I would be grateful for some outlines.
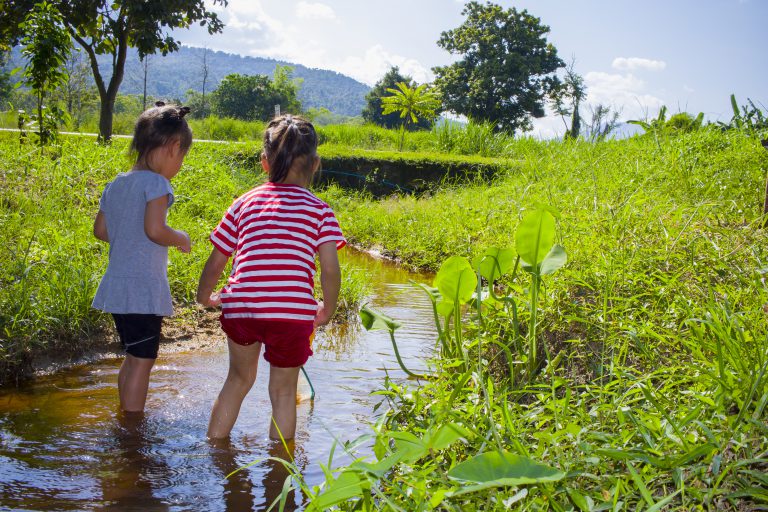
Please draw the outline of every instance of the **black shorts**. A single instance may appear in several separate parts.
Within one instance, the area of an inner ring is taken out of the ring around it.
[[[112,314],[121,343],[126,353],[138,358],[156,359],[158,354],[160,336],[163,317],[152,314]]]

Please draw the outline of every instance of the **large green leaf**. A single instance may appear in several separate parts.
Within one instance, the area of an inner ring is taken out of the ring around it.
[[[442,299],[436,304],[436,310],[438,314],[444,317],[450,316],[454,311],[454,307],[455,303],[453,301]]]
[[[499,277],[509,272],[514,266],[516,256],[514,250],[506,248],[488,247],[484,253],[473,260],[473,267],[479,270],[480,275],[486,278],[489,282],[493,282]]]
[[[434,280],[434,286],[437,287],[444,300],[462,304],[467,302],[471,297],[475,290],[477,282],[477,277],[469,262],[465,257],[457,256],[453,256],[444,261]]]
[[[540,274],[545,275],[552,274],[563,266],[564,266],[567,261],[567,256],[564,248],[556,243],[552,248],[541,263],[540,268]]]
[[[440,450],[446,448],[458,440],[463,438],[466,439],[472,436],[472,433],[467,429],[461,425],[454,423],[450,423],[443,425],[434,433],[430,432],[425,435],[424,442],[428,448],[435,450]]]
[[[363,490],[363,479],[357,472],[351,471],[344,471],[330,484],[326,490],[311,502],[307,510],[318,510],[323,511],[333,506],[358,496],[362,496]]]
[[[361,307],[359,314],[362,324],[366,330],[384,329],[393,332],[402,325],[399,322],[370,307],[366,304]]]
[[[454,423],[447,423],[434,430],[427,431],[422,439],[410,432],[390,432],[389,437],[394,443],[394,455],[398,461],[411,463],[425,456],[432,450],[441,450],[446,448],[461,438],[469,438],[473,434],[467,429],[461,425]]]
[[[565,477],[565,473],[549,466],[534,461],[528,458],[507,452],[495,451],[481,454],[457,465],[448,472],[448,477],[461,483],[474,485],[470,485],[472,491],[501,486],[514,486],[558,481]]]
[[[517,252],[523,261],[532,267],[537,265],[542,262],[554,244],[555,236],[555,218],[553,214],[543,207],[539,207],[528,214],[523,218],[516,231],[516,246]]]
[[[424,442],[412,433],[408,432],[393,432],[388,435],[394,442],[396,453],[400,461],[410,462],[414,462],[427,454],[428,449]]]

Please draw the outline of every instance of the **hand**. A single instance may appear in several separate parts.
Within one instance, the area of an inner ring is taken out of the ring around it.
[[[205,307],[210,308],[215,308],[221,306],[221,299],[219,293],[211,293],[207,299],[203,298],[203,299],[198,298],[198,302]]]
[[[179,232],[182,236],[182,240],[183,240],[181,244],[177,245],[178,250],[183,253],[189,253],[191,250],[191,240],[189,236],[186,232],[180,231]]]
[[[315,316],[313,324],[315,328],[326,325],[329,323],[333,315],[334,311],[330,311],[326,309],[324,303],[320,302],[318,305],[318,309]]]

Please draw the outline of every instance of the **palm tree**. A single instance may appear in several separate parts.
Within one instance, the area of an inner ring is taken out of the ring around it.
[[[433,119],[440,105],[440,101],[437,95],[427,88],[427,84],[423,84],[416,87],[411,87],[404,82],[398,82],[395,88],[385,89],[392,94],[381,98],[382,114],[387,115],[398,111],[404,122],[400,128],[401,134],[399,150],[402,151],[406,126],[418,123],[419,118]]]

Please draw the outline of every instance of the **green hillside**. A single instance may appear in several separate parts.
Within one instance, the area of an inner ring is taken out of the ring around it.
[[[324,107],[335,113],[350,116],[359,116],[365,104],[365,96],[370,88],[366,85],[334,71],[309,68],[304,66],[266,58],[243,56],[209,50],[207,58],[209,70],[206,88],[207,92],[211,92],[226,75],[234,73],[253,75],[258,74],[272,75],[276,65],[291,65],[294,69],[293,77],[304,80],[298,95],[304,109]],[[183,99],[189,89],[202,91],[204,48],[182,47],[180,51],[166,55],[154,55],[149,58],[149,69],[147,79],[147,92],[150,96],[171,99]],[[135,49],[129,49],[124,78],[120,91],[124,94],[141,94],[143,90],[143,69]],[[10,63],[11,68],[24,65],[18,48],[14,48]],[[109,69],[110,57],[103,55],[99,62],[102,69]],[[18,74],[13,78],[20,79]]]

